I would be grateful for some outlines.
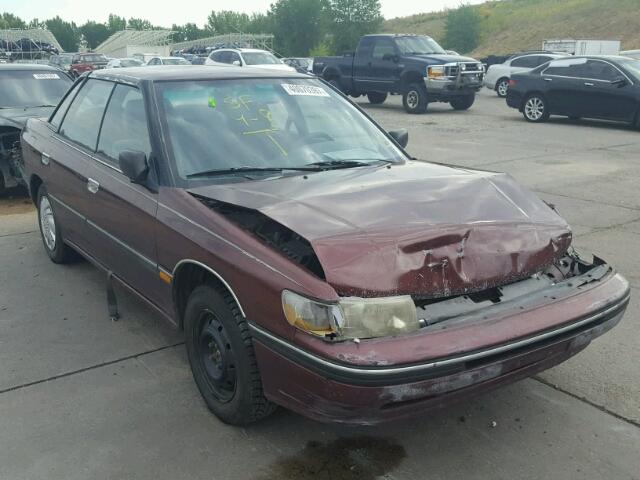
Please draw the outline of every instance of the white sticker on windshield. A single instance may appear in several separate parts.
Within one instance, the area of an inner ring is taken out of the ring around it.
[[[47,73],[45,74],[33,74],[33,77],[36,79],[60,79],[59,75],[55,73]]]
[[[280,84],[283,88],[289,95],[296,96],[307,96],[328,97],[330,96],[328,92],[323,89],[323,88],[315,86],[294,84]]]

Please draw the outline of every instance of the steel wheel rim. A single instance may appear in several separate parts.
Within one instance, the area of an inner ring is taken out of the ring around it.
[[[54,250],[56,246],[56,231],[55,220],[52,208],[48,199],[45,195],[41,200],[39,209],[40,217],[40,223],[42,234],[45,244],[50,251]]]
[[[538,97],[532,97],[527,100],[525,107],[525,114],[529,119],[534,120],[539,120],[543,116],[544,112],[544,104],[542,100]]]
[[[498,93],[503,96],[507,95],[508,85],[508,83],[504,81],[503,81],[499,83],[498,88]]]
[[[413,90],[407,93],[407,104],[411,109],[415,109],[418,106],[419,102],[419,95],[417,91]]]
[[[204,310],[201,314],[198,322],[199,327],[196,344],[198,349],[197,356],[199,362],[207,383],[217,400],[223,403],[229,402],[235,394],[237,382],[235,355],[223,324],[218,319],[214,313],[209,310]]]

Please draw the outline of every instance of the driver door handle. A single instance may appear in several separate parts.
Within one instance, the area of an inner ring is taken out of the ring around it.
[[[87,188],[90,193],[94,194],[98,192],[100,185],[98,182],[93,179],[89,178],[88,179],[87,184]]]
[[[584,85],[586,86],[593,87],[594,85],[594,83],[590,82],[585,82]]]

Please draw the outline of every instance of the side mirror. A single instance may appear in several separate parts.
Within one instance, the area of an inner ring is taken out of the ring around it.
[[[400,130],[388,131],[389,135],[404,149],[408,144],[409,138],[408,129],[398,129]]]
[[[241,62],[239,60],[235,60],[231,63],[236,66],[241,66]]]
[[[123,173],[134,183],[142,183],[146,178],[149,170],[147,161],[146,154],[140,151],[125,150],[119,153],[119,166]]]
[[[382,58],[382,60],[387,61],[397,62],[398,60],[398,56],[394,54],[390,53],[385,53]]]
[[[618,87],[619,88],[626,86],[628,82],[627,81],[625,77],[620,76],[615,78],[611,81],[611,84]]]

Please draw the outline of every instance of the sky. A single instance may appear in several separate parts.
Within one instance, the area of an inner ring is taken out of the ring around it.
[[[257,12],[266,12],[273,0],[236,0],[232,2],[209,2],[202,0],[182,0],[177,3],[165,0],[5,0],[0,0],[0,12],[10,12],[29,22],[35,17],[44,20],[58,15],[64,19],[81,24],[89,20],[105,22],[110,12],[126,18],[144,18],[156,25],[169,27],[173,24],[195,23],[200,26],[205,25],[208,14],[213,10],[231,9],[248,13]],[[385,18],[391,18],[441,10],[448,7],[458,7],[463,0],[380,0]],[[480,3],[484,0],[467,0],[463,3]]]

